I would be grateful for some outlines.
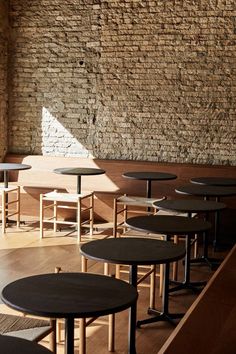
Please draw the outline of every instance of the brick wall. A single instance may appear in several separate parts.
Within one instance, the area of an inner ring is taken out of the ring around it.
[[[0,161],[2,161],[5,155],[7,148],[7,100],[8,96],[7,91],[7,59],[8,37],[8,18],[7,5],[7,1],[3,0],[0,3]]]
[[[163,1],[145,0],[88,0],[84,1],[10,0],[11,42],[9,72],[10,79],[9,142],[11,152],[71,156],[93,156],[97,158],[146,160],[151,161],[236,165],[236,119],[235,115],[236,97],[236,0],[167,0]]]

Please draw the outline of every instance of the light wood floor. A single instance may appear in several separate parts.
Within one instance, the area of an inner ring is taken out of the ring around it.
[[[18,230],[12,226],[7,229],[7,233],[0,237],[0,290],[9,282],[22,277],[36,274],[54,272],[55,268],[59,266],[65,271],[80,271],[81,267],[81,261],[79,247],[75,235],[65,236],[63,232],[56,238],[52,231],[46,231],[46,238],[42,240],[39,239],[39,231],[38,224],[28,222]],[[141,329],[137,329],[137,342],[136,346],[138,354],[157,354],[160,348],[173,330],[173,326],[168,323],[161,322],[147,325]],[[109,353],[107,347],[107,326],[97,323],[93,323],[87,330],[87,354],[102,354]],[[116,315],[116,354],[127,354],[127,340],[128,310]],[[187,291],[170,295],[170,310],[173,312],[185,312],[195,299],[197,295]],[[138,318],[142,319],[147,317],[147,310],[149,303],[149,293],[148,288],[139,287],[138,314]],[[204,266],[192,266],[191,275],[192,279],[199,280],[208,280],[212,274],[208,267]],[[91,238],[89,236],[83,237],[83,242],[87,242],[92,239],[100,238],[111,233],[110,225],[98,225],[98,229]],[[103,272],[102,264],[89,261],[89,272]],[[0,311],[7,313],[12,313],[13,311],[5,306],[4,304],[0,304]],[[156,302],[156,307],[161,308],[161,298],[157,295]],[[63,353],[63,342],[58,345],[58,354]],[[183,267],[180,263],[180,278],[183,271]],[[45,339],[42,344],[47,346]],[[78,341],[76,341],[76,348],[78,348]]]

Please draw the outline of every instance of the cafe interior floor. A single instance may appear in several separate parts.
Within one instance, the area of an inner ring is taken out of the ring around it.
[[[69,235],[65,232],[57,233],[57,237],[49,230],[45,232],[46,237],[42,241],[39,237],[39,223],[27,222],[19,230],[12,226],[6,230],[8,232],[0,237],[0,290],[8,283],[18,278],[41,273],[50,273],[54,272],[56,267],[60,267],[64,271],[69,271],[76,272],[81,270],[81,258],[75,232]],[[146,325],[137,330],[136,343],[137,354],[156,354],[173,330],[174,326],[166,322],[160,322]],[[107,344],[108,342],[108,326],[99,322],[95,322],[88,326],[86,331],[87,337],[87,354],[102,354],[109,353]],[[116,315],[115,353],[120,354],[127,353],[127,349],[128,339],[127,335],[128,325],[128,311],[126,310]],[[170,312],[186,312],[198,295],[186,290],[180,292],[171,294],[169,304]],[[139,287],[138,311],[138,319],[148,318],[147,309],[149,305],[149,287]],[[208,280],[213,273],[206,265],[191,265],[191,280]],[[87,242],[93,239],[98,239],[111,234],[112,229],[110,224],[101,224],[96,226],[96,231],[93,236],[83,236],[83,242]],[[103,265],[89,260],[88,267],[89,272],[103,273]],[[0,311],[4,313],[17,313],[0,303]],[[156,303],[156,309],[161,308],[161,299],[157,290]],[[63,333],[61,333],[62,340],[58,345],[58,354],[63,353]],[[179,262],[179,280],[183,275],[183,262]],[[79,341],[77,332],[75,334],[76,338],[75,345],[75,352],[79,353],[78,345]],[[224,257],[227,251],[214,253],[214,257]],[[40,343],[48,347],[48,342],[46,338]]]

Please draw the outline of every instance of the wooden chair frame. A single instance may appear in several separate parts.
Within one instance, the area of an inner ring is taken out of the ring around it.
[[[55,191],[40,195],[40,238],[44,238],[44,223],[53,223],[53,230],[56,234],[58,224],[69,225],[75,225],[77,228],[77,236],[78,242],[81,242],[82,226],[87,224],[89,227],[90,236],[93,234],[94,212],[94,194],[93,192],[78,194],[62,193],[58,193],[56,189]],[[76,210],[76,221],[72,221],[58,220],[58,208],[65,209]],[[47,210],[50,209],[53,211],[53,215],[49,217],[45,218],[45,210]],[[82,220],[82,213],[86,212],[90,213],[88,219]],[[87,207],[83,205],[83,201],[87,199],[89,203]],[[45,202],[53,202],[49,204],[47,203],[45,206]]]
[[[8,218],[15,215],[17,216],[16,223],[17,227],[20,227],[20,187],[18,186],[13,186],[11,187],[0,187],[1,199],[1,206],[0,211],[2,214],[2,233],[5,233],[6,231]],[[11,198],[9,201],[9,195],[12,195],[15,194],[17,198]],[[14,205],[15,209],[10,208]]]

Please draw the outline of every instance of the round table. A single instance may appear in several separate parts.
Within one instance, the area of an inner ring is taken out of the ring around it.
[[[205,285],[206,282],[190,282],[190,262],[191,240],[191,236],[197,233],[201,233],[206,231],[211,228],[211,224],[208,222],[201,219],[188,218],[180,216],[171,216],[165,215],[161,216],[155,215],[151,215],[147,216],[138,216],[127,219],[126,222],[127,226],[139,231],[143,231],[152,233],[165,234],[169,241],[170,236],[177,235],[181,235],[185,236],[185,246],[186,250],[185,261],[185,273],[183,282],[173,282],[178,285],[168,290],[171,292],[183,289],[189,289],[197,291],[196,287]]]
[[[16,310],[24,312],[33,315],[51,318],[65,318],[65,350],[66,354],[70,354],[74,353],[74,319],[79,318],[96,317],[116,313],[126,309],[135,304],[137,299],[137,292],[135,288],[123,281],[106,276],[86,273],[62,273],[54,274],[44,274],[32,276],[17,280],[7,285],[2,291],[2,299],[5,304]]]
[[[73,175],[77,176],[77,194],[80,194],[81,192],[81,176],[85,176],[98,175],[105,174],[105,170],[94,168],[75,167],[70,167],[66,168],[57,168],[52,171],[58,174],[69,175]]]
[[[174,190],[178,193],[186,195],[192,195],[204,197],[206,199],[210,199],[208,198],[212,197],[216,198],[216,202],[217,200],[218,202],[220,197],[227,197],[236,195],[236,187],[230,186],[228,187],[224,186],[204,185],[197,184],[191,183],[193,184],[188,184],[180,186]]]
[[[151,198],[151,182],[155,180],[157,181],[168,180],[172,180],[177,178],[178,177],[174,174],[162,172],[142,171],[144,172],[127,172],[122,175],[123,177],[138,180],[143,180],[147,181],[146,197],[149,198]]]
[[[0,171],[3,171],[4,173],[4,187],[7,188],[8,188],[9,176],[9,171],[15,171],[31,169],[31,166],[26,164],[8,163],[0,163]]]
[[[190,218],[193,213],[203,213],[206,215],[205,219],[208,220],[208,215],[210,212],[214,212],[222,210],[226,208],[226,205],[223,203],[212,201],[207,200],[191,199],[180,199],[176,200],[169,200],[157,201],[152,204],[157,208],[163,210],[168,210],[187,213]],[[220,261],[218,260],[212,259],[208,257],[208,234],[206,231],[204,234],[203,251],[203,255],[196,259],[191,259],[191,261],[196,263],[200,262],[204,262],[212,268]]]
[[[220,201],[220,197],[226,197],[235,196],[236,194],[236,187],[230,186],[224,186],[204,185],[196,184],[190,183],[192,184],[188,184],[178,187],[175,191],[180,194],[188,195],[192,195],[202,197],[206,200],[210,200],[208,199],[212,197],[218,202]],[[219,211],[216,211],[215,216],[215,231],[213,245],[215,250],[218,246],[218,235],[219,215]]]
[[[190,181],[192,183],[204,185],[208,185],[223,186],[236,186],[236,178],[222,177],[200,177],[196,178],[191,178]]]
[[[0,342],[1,354],[15,354],[19,353],[26,354],[52,354],[52,352],[46,348],[34,342],[20,338],[15,337],[6,335],[0,335]]]
[[[185,253],[185,248],[181,245],[176,245],[171,242],[164,241],[148,238],[123,237],[119,238],[113,238],[94,241],[89,242],[81,246],[81,253],[87,258],[110,263],[130,265],[130,272],[129,277],[130,283],[137,289],[137,265],[144,265],[165,264],[165,271],[162,304],[162,311],[160,312],[153,309],[149,309],[149,314],[155,314],[155,317],[150,318],[137,322],[138,326],[143,324],[165,320],[172,322],[174,319],[184,316],[181,314],[170,314],[168,307],[169,279],[169,264],[184,257]],[[134,324],[133,328],[130,328],[131,337],[129,338],[130,346],[130,353],[136,353],[135,344],[136,307],[133,306],[130,313],[130,325]]]

